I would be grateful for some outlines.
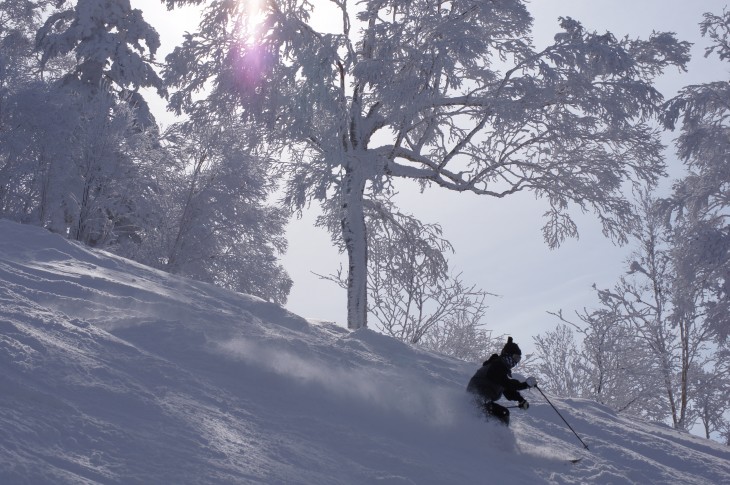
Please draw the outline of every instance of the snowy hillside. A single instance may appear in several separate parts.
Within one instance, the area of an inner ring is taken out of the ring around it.
[[[371,331],[351,332],[331,324],[312,324],[272,304],[180,278],[173,277],[108,254],[87,250],[41,229],[0,221],[0,484],[46,483],[203,484],[353,484],[680,483],[715,484],[730,483],[730,448],[664,427],[621,417],[590,401],[553,400],[591,449],[586,451],[537,392],[525,392],[532,405],[529,411],[514,410],[511,430],[479,420],[465,402],[463,388],[476,366],[417,350]],[[566,457],[583,456],[577,465],[568,464]]]

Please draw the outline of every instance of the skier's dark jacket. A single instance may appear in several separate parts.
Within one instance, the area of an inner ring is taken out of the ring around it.
[[[521,402],[524,399],[518,391],[529,388],[528,384],[512,379],[510,367],[499,355],[493,354],[474,375],[470,380],[467,387],[467,391],[483,398],[488,401],[497,401],[503,395],[509,400]]]

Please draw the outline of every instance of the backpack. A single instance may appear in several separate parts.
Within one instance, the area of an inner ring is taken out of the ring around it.
[[[499,357],[496,353],[493,353],[485,362],[484,360],[483,366],[487,366],[489,364],[500,358]]]
[[[496,401],[501,397],[503,389],[501,385],[490,380],[487,376],[493,363],[500,358],[497,354],[492,354],[489,359],[486,360],[471,379],[467,387],[467,391],[471,392],[478,395],[487,400]]]

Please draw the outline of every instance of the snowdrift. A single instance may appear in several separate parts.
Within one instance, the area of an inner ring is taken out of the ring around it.
[[[476,366],[419,350],[369,330],[350,332],[333,324],[313,323],[265,301],[159,272],[101,251],[91,251],[43,230],[0,220],[0,483],[246,484],[251,483],[284,484],[689,483],[730,483],[730,450],[716,443],[666,428],[617,415],[594,402],[552,399],[590,447],[586,452],[541,397],[528,391],[530,411],[515,410],[510,430],[484,421],[472,411],[462,389]],[[576,466],[566,459],[583,457]]]

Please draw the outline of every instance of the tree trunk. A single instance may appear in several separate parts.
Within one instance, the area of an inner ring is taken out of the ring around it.
[[[347,309],[348,328],[353,330],[367,326],[367,237],[364,212],[364,191],[366,179],[360,166],[356,163],[355,167],[348,167],[345,174],[343,192],[341,225],[343,237],[348,255],[348,284]]]
[[[669,356],[662,345],[663,356],[662,354],[662,369],[661,369],[665,385],[665,389],[670,406],[673,425],[673,429],[680,429],[680,420],[677,408],[671,375],[671,366],[669,362]]]
[[[679,428],[687,431],[687,425],[686,420],[689,401],[689,374],[691,362],[690,356],[689,327],[689,315],[681,315],[681,320],[679,326],[680,330],[681,356],[680,401]]]
[[[168,253],[168,260],[164,268],[169,272],[175,274],[179,271],[179,263],[180,253],[186,237],[193,223],[191,212],[192,202],[198,187],[197,183],[201,173],[203,165],[207,159],[207,155],[203,154],[196,161],[189,185],[187,194],[182,213],[179,219],[176,236]]]

